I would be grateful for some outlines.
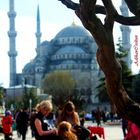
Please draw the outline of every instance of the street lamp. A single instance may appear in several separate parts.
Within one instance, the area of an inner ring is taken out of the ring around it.
[[[12,115],[14,115],[14,105],[12,103],[10,109],[12,111]]]
[[[29,99],[29,111],[30,115],[29,113],[30,117],[31,118],[32,105],[32,99]]]
[[[3,100],[2,104],[3,110],[3,115],[5,112],[5,101]]]

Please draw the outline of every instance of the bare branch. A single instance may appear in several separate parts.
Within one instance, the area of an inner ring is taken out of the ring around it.
[[[103,3],[105,7],[106,11],[106,15],[105,26],[106,28],[111,30],[112,32],[113,28],[114,22],[116,14],[117,15],[118,15],[117,11],[114,6],[111,0],[105,1],[107,0],[102,0]]]
[[[75,3],[70,0],[57,0],[60,1],[65,5],[67,6],[65,7],[72,9],[73,10],[77,10],[79,8],[79,4]]]
[[[136,1],[130,0],[125,0],[126,3],[129,9],[132,13],[138,17],[140,17],[140,0],[134,0]]]
[[[132,26],[136,25],[140,25],[140,18],[135,16],[131,17],[125,17],[121,15],[117,14],[115,18],[115,21],[121,24],[126,25],[132,25]],[[80,4],[72,2],[71,0],[58,0],[60,1],[68,8],[73,9],[71,10],[77,11],[79,8]],[[106,12],[104,7],[100,5],[96,5],[95,8],[95,13],[98,14],[104,14],[105,16]]]
[[[137,16],[130,17],[126,17],[119,15],[117,17],[116,15],[115,21],[121,24],[131,26],[136,26],[140,25],[140,18],[136,17]]]

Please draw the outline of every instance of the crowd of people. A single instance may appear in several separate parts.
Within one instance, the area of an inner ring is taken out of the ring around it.
[[[52,103],[48,100],[44,100],[39,103],[36,106],[32,111],[30,115],[29,112],[28,108],[24,108],[17,111],[13,114],[8,110],[5,111],[5,114],[2,119],[2,126],[0,129],[0,133],[3,133],[5,136],[5,140],[12,140],[12,132],[13,124],[17,124],[15,128],[17,132],[17,136],[21,138],[22,140],[26,140],[26,135],[29,127],[29,125],[31,130],[32,136],[36,140],[79,140],[80,135],[80,128],[82,131],[82,127],[78,127],[78,131],[75,126],[80,126],[80,121],[79,116],[75,109],[75,105],[70,101],[66,102],[66,104],[62,107],[64,108],[59,108],[56,113],[53,112],[53,108]],[[9,118],[7,120],[5,119],[8,115]],[[89,133],[85,136],[88,137]],[[10,127],[7,127],[7,123],[8,125]],[[10,121],[8,120],[10,117]]]
[[[17,132],[17,136],[22,138],[22,140],[26,140],[26,136],[28,129],[29,125],[31,130],[32,136],[36,140],[87,140],[92,139],[88,136],[90,136],[90,132],[85,126],[84,128],[85,116],[85,112],[83,111],[80,113],[77,112],[74,103],[71,101],[67,101],[63,107],[59,108],[58,109],[56,113],[53,112],[53,108],[52,103],[48,100],[44,100],[37,104],[36,106],[32,111],[30,115],[29,112],[27,108],[24,108],[16,112],[14,115],[8,110],[5,111],[5,116],[3,116],[2,121],[2,126],[0,129],[0,133],[3,133],[5,137],[5,140],[12,140],[12,132],[13,124],[17,124],[15,128]],[[140,140],[140,129],[134,124],[124,119],[122,119],[122,128],[124,136],[124,140],[136,140]],[[101,123],[102,111],[101,113],[100,108],[98,108],[92,112],[95,118],[97,124],[100,128]],[[96,139],[100,139],[98,136],[98,138],[94,136],[92,140]],[[132,139],[132,135],[134,138]]]

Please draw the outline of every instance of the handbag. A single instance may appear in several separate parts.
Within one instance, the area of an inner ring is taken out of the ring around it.
[[[16,130],[16,122],[13,122],[12,126],[12,130]]]
[[[82,140],[87,140],[85,139],[89,138],[90,134],[90,130],[83,126],[79,125],[76,125],[72,128],[74,128],[75,131],[76,129],[76,133],[79,139]]]

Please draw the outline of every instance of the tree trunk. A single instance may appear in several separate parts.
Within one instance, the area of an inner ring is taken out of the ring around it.
[[[140,127],[140,106],[130,99],[127,94],[122,84],[122,75],[121,66],[117,60],[116,61],[115,52],[115,48],[114,43],[112,29],[113,31],[113,26],[115,18],[116,11],[113,6],[111,2],[112,1],[109,1],[105,3],[104,0],[103,0],[105,8],[106,8],[106,15],[105,24],[103,25],[101,21],[96,17],[95,12],[95,7],[96,1],[94,0],[81,0],[80,3],[80,7],[76,12],[77,15],[81,20],[83,24],[90,32],[94,38],[97,44],[98,48],[96,56],[97,56],[97,60],[99,64],[105,75],[106,81],[106,85],[109,97],[110,97],[116,108],[118,114],[127,119],[130,120],[135,123]]]
[[[125,0],[129,8],[134,15],[137,15],[134,17],[124,17],[120,15],[119,15],[117,11],[113,5],[111,0],[102,0],[104,6],[102,6],[96,5],[96,0],[79,0],[80,2],[79,4],[75,3],[70,0],[59,0],[68,7],[74,10],[86,29],[91,33],[94,38],[96,42],[98,47],[97,54],[97,60],[99,64],[105,75],[106,81],[106,85],[109,97],[114,104],[116,108],[118,114],[127,119],[133,122],[139,126],[140,128],[140,105],[135,102],[129,98],[122,84],[122,73],[121,66],[117,60],[116,61],[115,53],[115,49],[113,37],[113,29],[114,21],[116,21],[122,24],[129,25],[140,25],[140,14],[139,10],[140,4],[140,0],[136,1],[137,2],[130,0]],[[96,13],[99,13],[107,15],[106,16],[104,24],[102,23],[100,19],[97,18]]]

